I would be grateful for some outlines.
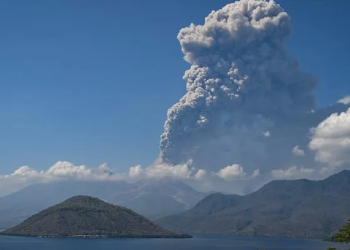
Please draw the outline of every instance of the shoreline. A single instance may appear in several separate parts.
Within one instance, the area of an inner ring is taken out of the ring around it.
[[[4,234],[0,233],[0,236],[19,237],[40,238],[78,238],[85,239],[83,238],[92,239],[108,239],[115,238],[144,239],[148,238],[149,239],[186,239],[193,238],[193,235],[184,234],[178,235],[35,235],[15,234]]]

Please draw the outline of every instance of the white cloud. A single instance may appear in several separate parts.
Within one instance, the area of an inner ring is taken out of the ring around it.
[[[59,161],[49,169],[45,174],[50,175],[58,177],[71,177],[84,178],[89,176],[92,175],[92,169],[88,169],[87,167],[83,165],[79,166],[74,166],[72,163],[64,161]]]
[[[84,165],[76,166],[70,162],[64,161],[59,161],[47,170],[45,171],[38,171],[28,166],[23,166],[19,168],[12,173],[7,175],[0,175],[0,196],[16,191],[24,187],[32,184],[41,183],[46,183],[56,181],[71,180],[94,181],[116,181],[126,179],[127,174],[119,173],[114,173],[108,168],[107,164],[103,164],[96,168],[89,168]]]
[[[233,164],[233,165],[228,166],[218,171],[216,174],[219,178],[226,180],[242,179],[243,178],[247,175],[246,174],[243,169],[243,167],[237,164]]]
[[[315,159],[316,161],[328,164],[330,166],[342,166],[350,163],[350,108],[345,112],[339,113],[334,113],[322,122],[316,127],[311,129],[312,136],[311,140],[309,144],[309,148],[315,152]]]
[[[262,134],[266,137],[270,137],[271,136],[270,131],[267,131]]]
[[[194,173],[193,174],[193,170],[189,168],[191,162],[189,162],[185,164],[176,165],[174,166],[166,164],[156,164],[152,166],[145,169],[146,176],[149,178],[166,178],[168,177],[182,179],[190,179]]]
[[[248,176],[244,169],[241,165],[235,164],[233,164],[221,169],[217,172],[212,172],[212,175],[218,177],[223,180],[227,181],[238,180],[248,180],[253,179],[259,176],[260,174],[260,170],[258,169],[254,170],[251,175]]]
[[[142,165],[138,165],[134,167],[131,167],[129,170],[129,176],[130,178],[134,178],[136,179],[140,178],[144,176],[144,171],[141,166]]]
[[[350,103],[350,95],[348,95],[343,98],[339,100],[338,99],[338,103],[344,104],[345,105],[349,105]]]
[[[257,169],[253,171],[252,177],[254,178],[260,175],[260,171],[261,170]]]
[[[271,175],[276,179],[293,179],[308,178],[312,177],[312,175],[317,171],[314,169],[301,167],[301,168],[295,167],[297,166],[293,166],[287,169],[276,169],[271,171]]]
[[[159,179],[164,178],[168,178],[188,180],[202,180],[207,173],[201,169],[197,170],[193,168],[190,168],[192,162],[190,161],[184,164],[172,166],[167,164],[162,164],[156,163],[149,167],[143,168],[139,165],[132,167],[125,173],[117,173],[110,170],[107,164],[102,164],[96,168],[90,168],[84,165],[79,165],[77,166],[72,163],[65,161],[59,161],[47,170],[45,171],[38,171],[28,166],[22,166],[9,175],[0,175],[0,196],[16,191],[26,186],[37,183],[44,183],[56,181],[70,180],[83,181],[116,181],[123,180],[128,181],[147,178]]]
[[[37,172],[33,169],[28,166],[23,166],[19,168],[20,169],[15,170],[15,172],[9,176],[36,176],[40,173]]]
[[[195,175],[194,174],[194,178],[198,180],[202,180],[206,175],[206,171],[202,169],[199,169]]]
[[[305,154],[304,150],[299,148],[299,145],[295,146],[292,150],[292,153],[297,156],[305,156]]]
[[[192,162],[190,161],[186,163],[173,166],[168,164],[160,163],[156,163],[151,166],[144,168],[140,165],[130,168],[128,173],[128,177],[132,179],[151,178],[159,179],[163,178],[184,179],[195,179],[200,180],[206,173],[205,171],[200,169],[196,172],[196,170],[190,167]]]

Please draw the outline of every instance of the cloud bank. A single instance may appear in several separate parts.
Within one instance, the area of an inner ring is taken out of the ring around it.
[[[130,182],[145,179],[161,179],[168,178],[172,179],[200,181],[204,179],[206,175],[206,171],[199,169],[197,170],[192,167],[190,161],[184,164],[172,166],[165,164],[155,164],[144,168],[140,165],[132,167],[126,172],[118,172],[110,169],[105,163],[95,168],[90,168],[84,165],[75,165],[72,163],[65,161],[59,161],[47,170],[38,171],[28,166],[23,166],[19,168],[12,173],[7,175],[0,175],[0,197],[18,190],[26,186],[38,183],[47,183],[51,182],[72,180],[77,181],[126,181]]]
[[[294,179],[301,179],[306,178],[313,179],[313,177],[318,177],[316,174],[316,170],[311,168],[306,168],[302,167],[298,168],[297,166],[293,166],[287,169],[280,169],[272,170],[271,173],[274,179],[285,179],[289,180]]]
[[[209,183],[227,182],[227,185],[233,181],[240,180],[240,181],[253,179],[259,176],[259,169],[255,170],[251,173],[247,174],[244,170],[242,166],[235,164],[226,167],[216,172],[209,173],[202,169],[197,169],[193,167],[191,161],[175,166],[157,162],[147,167],[143,167],[140,165],[134,166],[123,172],[119,172],[114,169],[109,168],[106,163],[99,165],[101,166],[91,168],[84,165],[76,165],[67,161],[59,161],[51,167],[46,170],[39,171],[28,166],[23,166],[19,168],[12,173],[7,175],[0,175],[0,197],[9,194],[29,185],[40,183],[47,183],[63,181],[117,181],[121,181],[132,182],[145,179],[154,181],[168,179],[180,180],[186,182],[195,186],[199,189],[209,191],[204,187]],[[210,191],[214,191],[215,187],[210,187]]]

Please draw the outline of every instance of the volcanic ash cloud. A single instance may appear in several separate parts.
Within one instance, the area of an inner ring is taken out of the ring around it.
[[[160,157],[162,161],[171,164],[179,164],[191,159],[198,165],[210,165],[215,163],[217,168],[254,159],[255,161],[265,156],[265,142],[268,138],[263,135],[281,121],[305,114],[314,108],[314,98],[312,94],[317,82],[314,78],[300,69],[298,61],[288,56],[284,47],[284,42],[291,33],[292,27],[289,15],[274,1],[256,0],[241,0],[211,13],[206,17],[203,25],[191,25],[180,30],[178,37],[186,61],[191,64],[190,69],[186,71],[184,76],[187,92],[179,101],[168,110],[167,117],[160,143]]]

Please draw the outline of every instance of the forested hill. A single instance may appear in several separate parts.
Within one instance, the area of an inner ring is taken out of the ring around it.
[[[142,216],[127,208],[112,205],[96,198],[85,196],[76,196],[43,211],[29,218],[22,223],[1,233],[5,235],[26,236],[64,237],[90,236],[99,237],[186,237],[188,236],[175,233],[164,229]]]

